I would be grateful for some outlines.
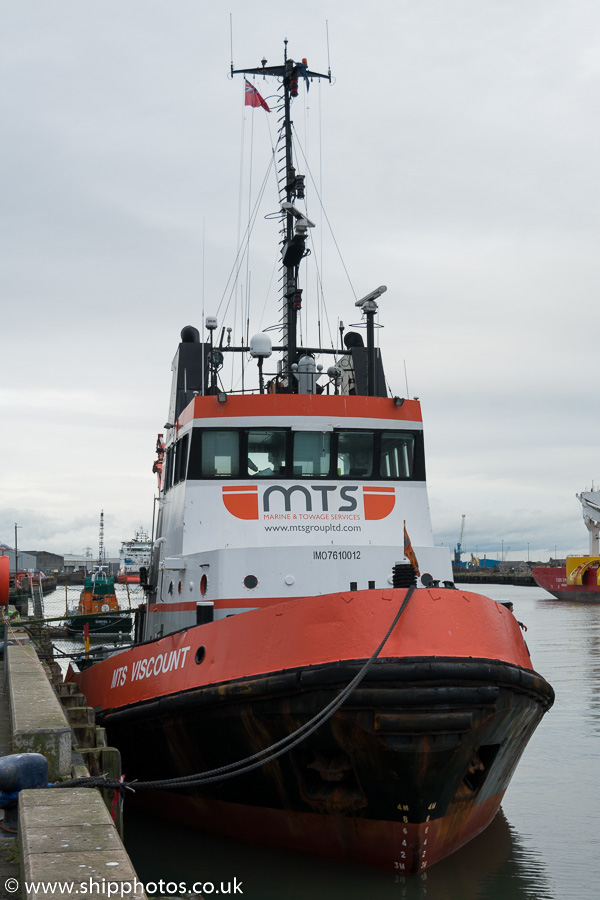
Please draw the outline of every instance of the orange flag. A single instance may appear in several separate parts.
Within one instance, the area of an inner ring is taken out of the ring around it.
[[[418,562],[409,537],[406,527],[406,523],[404,520],[404,554],[411,564],[416,573],[418,577],[420,574]]]

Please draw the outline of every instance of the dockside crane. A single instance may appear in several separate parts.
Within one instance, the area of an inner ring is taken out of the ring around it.
[[[592,485],[592,491],[584,492],[576,495],[582,505],[582,512],[584,521],[589,533],[589,556],[600,556],[600,491],[594,490]]]
[[[102,509],[100,516],[99,539],[98,564],[99,568],[102,568],[105,564],[104,534],[104,514]]]
[[[461,559],[463,539],[464,538],[465,522],[466,515],[464,513],[462,516],[460,532],[458,541],[454,553],[454,563],[457,567],[461,565]]]

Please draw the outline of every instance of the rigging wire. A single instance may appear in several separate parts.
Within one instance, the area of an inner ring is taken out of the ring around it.
[[[280,262],[279,256],[275,259],[271,274],[271,275],[267,289],[265,293],[265,298],[260,318],[258,327],[260,332],[262,329],[262,323],[264,319],[266,308],[274,278],[277,271],[278,266]]]
[[[202,270],[201,293],[201,313],[202,335],[206,334],[204,330],[205,326],[205,216],[203,222],[202,249]],[[202,382],[202,397],[205,393],[205,343],[203,337],[201,344],[201,360]]]
[[[246,265],[246,290],[240,292],[240,305],[241,313],[239,325],[242,330],[242,342],[249,339],[250,307],[250,270],[249,265],[250,239],[256,224],[259,207],[264,196],[272,166],[275,174],[277,188],[280,199],[285,190],[286,180],[285,166],[278,170],[277,156],[283,137],[284,125],[280,125],[277,137],[274,142],[269,118],[267,120],[271,145],[271,157],[253,206],[252,203],[251,182],[253,155],[253,125],[251,134],[250,183],[248,194],[248,221],[244,234],[240,239],[241,224],[242,184],[244,173],[243,148],[246,134],[243,128],[240,167],[240,194],[238,216],[238,250],[217,309],[218,314],[223,309],[222,318],[226,317],[232,301],[237,295],[237,287],[242,265]],[[322,200],[323,160],[322,128],[320,124],[319,129],[319,187],[316,182],[303,145],[292,122],[293,135],[295,139],[293,149],[294,157],[301,156],[314,189],[320,208],[321,221],[325,220],[354,297],[357,295]],[[322,330],[325,323],[331,347],[335,347],[325,296],[322,269],[323,253],[323,228],[321,228],[318,252],[314,244],[314,237],[309,232],[309,239],[312,245],[316,271],[317,318],[318,344],[322,343]],[[261,327],[264,318],[271,286],[277,265],[276,260],[260,317]],[[270,326],[267,330],[282,330],[282,315],[284,304],[282,299],[280,309],[280,319],[278,325]],[[308,303],[304,308],[304,328],[308,334]],[[308,133],[309,107],[305,106],[304,115],[305,129]],[[241,356],[242,376],[249,360]],[[280,97],[280,102],[272,106],[274,112],[281,112],[282,104]],[[319,91],[319,124],[321,121],[321,105],[322,95]],[[236,381],[232,361],[231,382]],[[234,303],[235,319],[237,324],[237,304]]]
[[[329,339],[332,349],[334,345],[330,320],[326,300],[325,302],[323,286],[322,275],[318,262],[315,262],[315,271],[318,284],[317,297],[321,297],[322,309],[322,315],[324,316],[327,326],[327,330],[329,334]],[[309,238],[311,242],[314,242],[314,238],[310,234]],[[321,337],[321,333],[319,329],[319,337]],[[319,340],[319,346],[321,346],[321,340]]]
[[[377,648],[355,676],[335,698],[314,716],[290,734],[271,745],[244,759],[201,773],[154,781],[142,782],[125,782],[98,776],[89,778],[73,779],[67,782],[61,782],[48,786],[53,788],[70,787],[112,787],[120,791],[141,789],[174,790],[222,781],[254,770],[274,760],[288,752],[301,743],[322,725],[328,721],[363,680],[378,657],[401,617],[415,589],[414,585],[407,589],[401,605],[385,635]]]
[[[250,141],[250,157],[248,181],[248,220],[244,235],[240,237],[242,216],[245,146],[246,140],[245,121],[245,105],[242,112],[242,122],[240,156],[240,171],[238,195],[238,225],[237,252],[217,309],[217,315],[221,310],[226,296],[229,290],[229,294],[223,314],[223,321],[227,315],[232,301],[234,299],[234,320],[237,324],[238,308],[238,286],[240,287],[239,300],[239,323],[241,331],[241,343],[247,342],[249,337],[250,306],[251,300],[250,253],[250,241],[267,184],[271,167],[276,170],[276,147],[274,143],[270,118],[266,120],[271,150],[271,156],[254,204],[252,205],[253,152],[254,146],[254,117],[252,123]],[[239,284],[239,276],[245,260],[246,266],[245,291]],[[232,356],[231,379],[232,388],[235,376],[234,368],[236,360]],[[246,361],[241,357],[241,378],[243,383]],[[280,110],[282,98],[276,95],[280,101],[272,106],[276,112]]]
[[[321,346],[322,337],[321,328],[324,304],[323,277],[323,271],[324,267],[323,258],[324,247],[323,240],[323,207],[321,203],[320,207],[319,252],[321,277],[320,288],[317,292],[318,318],[318,346]],[[319,133],[319,176],[320,196],[323,197],[323,163],[322,130],[322,100],[321,81],[319,78],[318,85],[318,94],[319,98],[318,111]],[[331,328],[330,330],[330,339],[331,337]]]
[[[242,206],[243,198],[244,166],[245,128],[246,124],[245,105],[242,107],[241,120],[240,149],[240,163],[238,193],[238,212],[237,235],[236,243],[238,257],[242,249],[241,236]],[[237,323],[238,305],[236,301],[233,306],[234,327]],[[231,361],[231,380],[233,381],[235,366],[235,355],[232,354]],[[233,285],[233,291],[237,291],[237,281],[239,270],[238,268]],[[243,323],[243,312],[240,309],[240,320]],[[221,304],[218,305],[217,314],[219,313]],[[224,318],[227,312],[228,306],[225,311]],[[243,325],[242,323],[241,329],[243,334]],[[245,81],[244,83],[244,92],[245,90]]]
[[[246,233],[247,235],[245,256],[246,264],[246,277],[245,300],[243,310],[243,320],[246,330],[246,346],[248,346],[248,327],[250,300],[250,250],[251,252],[250,239],[251,234],[249,226]],[[251,216],[252,182],[254,141],[254,114],[251,118],[250,149],[249,162],[248,187],[248,225],[250,224]],[[242,330],[242,344],[244,340],[244,334]]]
[[[308,90],[302,93],[303,101],[303,115],[304,137],[307,158],[310,154],[309,138],[310,134],[309,128],[310,114],[309,95]],[[304,325],[306,336],[309,332],[309,312],[310,306],[308,292],[309,288],[308,273],[308,266],[305,256],[303,269],[304,273],[305,295],[305,302],[303,303],[304,321]],[[302,316],[299,316],[300,344],[303,344],[302,321]],[[305,199],[306,208],[308,213],[309,205]],[[294,141],[292,145],[294,148]]]
[[[249,222],[237,252],[220,301],[216,313],[218,314],[220,311],[233,279],[234,283],[230,291],[226,306],[223,315],[224,318],[228,311],[232,296],[235,290],[240,271],[243,264],[244,256],[245,251],[243,249],[246,242],[246,236],[254,227],[270,170],[274,163],[273,155],[269,161],[265,175],[258,195],[252,211],[251,221]]]
[[[333,241],[337,251],[345,273],[347,277],[349,284],[355,299],[359,299],[353,285],[347,268],[326,211],[324,207],[319,189],[315,181],[310,167],[299,141],[298,141],[308,173],[318,198]]]

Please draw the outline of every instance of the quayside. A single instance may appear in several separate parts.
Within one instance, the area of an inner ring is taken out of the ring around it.
[[[135,646],[97,656],[94,664],[68,675],[79,684],[113,744],[120,748],[128,779],[137,779],[135,799],[198,828],[272,846],[359,862],[402,873],[421,872],[471,839],[492,821],[529,738],[553,702],[553,689],[534,669],[519,626],[509,609],[484,596],[455,587],[448,548],[434,546],[427,494],[421,403],[390,391],[376,338],[382,285],[339,313],[362,320],[353,332],[343,328],[327,348],[311,341],[299,324],[305,298],[300,282],[314,226],[305,209],[305,176],[299,175],[291,110],[302,90],[331,78],[288,56],[286,41],[283,64],[231,71],[243,80],[245,101],[254,115],[278,114],[279,190],[272,232],[280,244],[281,283],[276,324],[247,338],[226,332],[229,324],[207,315],[202,330],[186,325],[173,361],[168,418],[157,440],[154,468],[159,480],[158,511],[149,567],[139,570],[147,601],[135,612]],[[229,364],[244,363],[243,390],[226,386]]]

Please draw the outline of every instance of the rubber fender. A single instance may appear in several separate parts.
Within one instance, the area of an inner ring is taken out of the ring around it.
[[[25,789],[37,789],[46,787],[48,783],[48,764],[44,755],[37,753],[20,753],[6,756],[0,758],[0,793],[9,794]]]
[[[5,654],[5,642],[4,641],[0,641],[0,659],[3,659]],[[6,644],[10,645],[14,645],[16,643],[15,642],[11,640],[7,640]]]

